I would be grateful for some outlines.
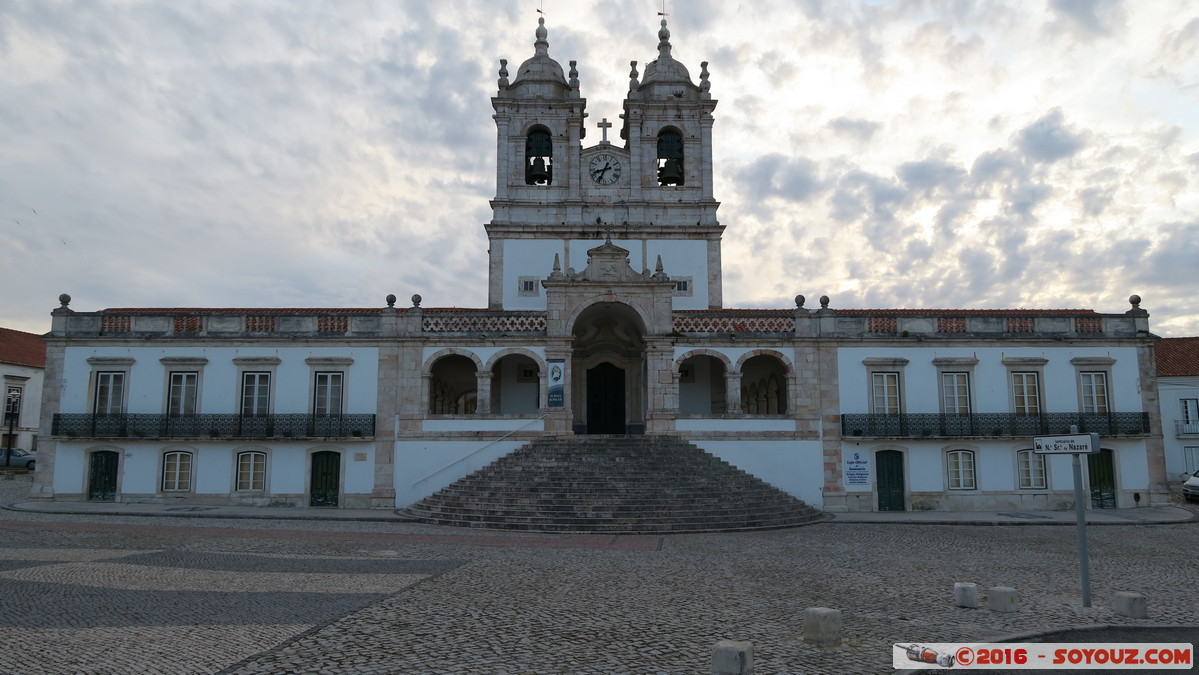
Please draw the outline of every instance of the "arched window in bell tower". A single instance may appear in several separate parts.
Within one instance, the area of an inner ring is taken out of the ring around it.
[[[552,155],[553,151],[551,133],[543,127],[536,127],[529,132],[526,139],[525,160],[525,184],[530,185],[550,185],[552,181],[552,172],[553,166]]]
[[[658,181],[660,186],[684,184],[684,163],[683,140],[682,134],[676,129],[669,127],[659,133],[657,140]]]

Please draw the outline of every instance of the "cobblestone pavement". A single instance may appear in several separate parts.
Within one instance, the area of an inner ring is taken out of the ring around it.
[[[892,643],[975,641],[1016,633],[1088,624],[1199,624],[1199,608],[1193,589],[1199,573],[1199,523],[1090,528],[1089,535],[1094,608],[1081,608],[1076,541],[1066,527],[828,524],[772,532],[625,538],[468,532],[397,523],[68,516],[0,511],[0,671],[15,674],[103,673],[222,674],[313,673],[709,673],[713,645],[722,638],[752,641],[757,673],[888,673]],[[1018,588],[1021,611],[1012,615],[952,606],[954,581]],[[837,648],[812,648],[802,641],[804,607],[833,607],[843,611],[845,644]],[[1141,591],[1149,597],[1148,620],[1119,618],[1108,608],[1114,591]],[[0,504],[24,501],[29,479],[0,480]]]

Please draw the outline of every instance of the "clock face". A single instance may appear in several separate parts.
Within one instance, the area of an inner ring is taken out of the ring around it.
[[[590,175],[595,182],[601,185],[610,185],[616,182],[620,178],[621,170],[619,160],[613,156],[605,153],[595,156],[590,163],[589,170]]]

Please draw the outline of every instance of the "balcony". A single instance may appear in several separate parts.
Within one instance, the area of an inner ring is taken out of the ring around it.
[[[1199,422],[1176,421],[1176,436],[1180,438],[1194,438],[1199,437]]]
[[[201,414],[192,416],[178,417],[161,414],[133,414],[105,415],[60,413],[53,416],[52,432],[54,436],[67,438],[120,439],[170,439],[193,438],[222,439],[294,439],[369,438],[375,434],[375,414],[352,414],[333,416],[319,416],[308,414],[279,414],[260,416],[245,416],[234,414]]]
[[[1140,412],[1095,414],[1083,413],[1046,413],[1039,415],[1018,415],[1014,413],[980,413],[965,415],[923,413],[892,415],[842,414],[842,432],[844,437],[883,438],[957,438],[970,437],[1025,438],[1046,435],[1070,434],[1072,425],[1077,426],[1077,433],[1097,433],[1101,436],[1137,436],[1150,434],[1149,414]]]

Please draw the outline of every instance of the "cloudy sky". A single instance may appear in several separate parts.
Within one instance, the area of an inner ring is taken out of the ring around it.
[[[486,306],[486,223],[495,186],[495,127],[491,117],[499,57],[517,65],[532,54],[538,7],[544,5],[551,55],[564,65],[576,58],[591,123],[619,116],[631,61],[655,58],[660,4],[654,0],[563,1],[261,0],[0,0],[0,326],[43,333],[59,293],[68,292],[79,312],[112,307],[369,307],[420,292],[430,306]],[[668,5],[674,55],[695,73],[709,60],[716,119],[716,190],[724,234],[725,302],[730,307],[786,308],[795,294],[831,296],[833,308],[1084,308],[1123,313],[1130,294],[1141,294],[1155,333],[1172,336],[1199,334],[1199,5],[1188,0],[843,1],[745,2],[693,1]]]

